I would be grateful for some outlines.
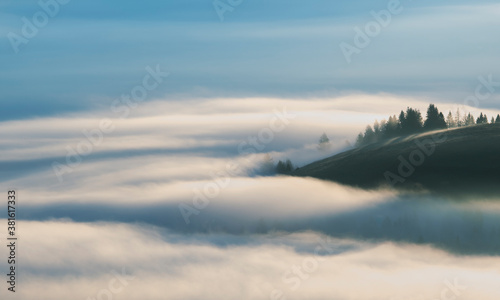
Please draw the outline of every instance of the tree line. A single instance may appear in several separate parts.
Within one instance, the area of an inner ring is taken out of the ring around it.
[[[280,160],[275,165],[274,160],[272,157],[268,152],[264,157],[261,163],[257,173],[261,175],[287,174],[291,173],[293,171],[297,168],[291,161],[290,159],[282,160],[284,161]]]
[[[434,104],[430,104],[427,110],[426,119],[424,122],[420,110],[408,107],[406,111],[402,110],[398,116],[394,115],[389,117],[388,120],[376,121],[373,126],[369,125],[366,127],[365,132],[361,132],[356,139],[356,146],[361,146],[373,143],[379,141],[395,137],[435,130],[476,125],[477,124],[489,124],[487,115],[482,113],[476,120],[471,113],[463,116],[458,108],[455,114],[450,111],[446,118],[438,109]],[[500,115],[497,115],[496,120],[493,116],[490,123],[500,123]]]

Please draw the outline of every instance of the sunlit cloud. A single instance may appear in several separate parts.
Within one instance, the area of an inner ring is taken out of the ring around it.
[[[269,299],[273,293],[280,292],[288,299],[303,299],[307,297],[318,299],[417,299],[439,299],[450,284],[456,288],[444,293],[450,297],[459,295],[463,300],[482,299],[498,299],[494,283],[500,279],[494,266],[499,263],[496,257],[465,257],[455,256],[429,247],[387,243],[376,245],[364,242],[329,238],[315,233],[254,235],[242,240],[230,235],[180,235],[152,227],[141,227],[119,224],[77,224],[65,221],[25,222],[23,226],[23,283],[18,292],[19,296],[28,299],[67,299],[67,289],[71,287],[72,297],[79,298],[95,297],[100,291],[111,287],[122,288],[114,296],[118,299],[137,299],[144,296],[150,299],[164,299],[166,295],[180,299]],[[127,284],[120,284],[117,278]],[[0,266],[5,267],[5,261]]]

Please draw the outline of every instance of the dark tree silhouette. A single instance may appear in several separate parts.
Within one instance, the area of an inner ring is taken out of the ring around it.
[[[458,107],[456,113],[455,118],[456,126],[459,127],[466,125],[464,124],[464,120],[462,119],[461,114],[459,109]]]
[[[458,126],[457,122],[451,111],[449,111],[446,121],[446,124],[448,128],[453,128]]]
[[[379,122],[376,120],[374,124],[373,130],[376,137],[379,137],[381,133],[381,130]]]
[[[276,168],[276,173],[281,174],[288,174],[292,172],[295,169],[292,163],[288,158],[285,162],[284,162],[280,160],[277,165]]]
[[[400,130],[400,123],[399,123],[397,118],[395,114],[394,116],[390,116],[388,120],[384,129],[384,136],[388,138],[394,137],[397,136]]]
[[[277,164],[276,168],[276,172],[282,174],[285,170],[285,164],[280,160]]]
[[[443,115],[434,104],[430,104],[427,110],[427,118],[424,124],[424,129],[427,130],[434,130],[447,128],[447,125]]]
[[[408,106],[406,113],[402,111],[400,115],[400,121],[403,116],[403,122],[401,122],[401,133],[406,134],[411,134],[421,132],[423,127],[422,122],[422,117],[420,111],[416,109],[410,108]]]
[[[434,104],[430,104],[428,108],[425,122],[422,121],[422,117],[419,110],[408,107],[406,111],[401,111],[399,117],[395,115],[389,117],[388,121],[384,120],[375,122],[372,126],[368,125],[365,130],[364,134],[360,133],[356,139],[356,146],[361,146],[388,139],[404,135],[414,134],[425,131],[442,129],[465,126],[471,126],[476,124],[476,121],[471,113],[462,118],[460,111],[457,110],[455,118],[450,110],[446,119]],[[486,115],[482,113],[477,120],[477,124],[487,124],[488,120]],[[493,117],[491,122],[500,123],[500,113],[494,121]]]
[[[327,151],[331,149],[331,144],[329,139],[326,134],[327,133],[323,133],[320,138],[319,141],[318,145],[318,149],[322,151]]]
[[[477,118],[476,123],[477,124],[488,124],[488,119],[486,115],[486,114],[481,113],[479,117]]]
[[[475,121],[473,116],[470,112],[465,119],[464,124],[466,126],[474,125],[475,123]]]
[[[404,111],[402,110],[399,115],[399,127],[398,134],[404,132],[407,128],[408,127],[406,123],[406,117]],[[404,128],[406,129],[403,129]]]
[[[328,143],[330,142],[329,138],[327,137],[326,133],[323,133],[320,138],[319,140],[319,144]]]
[[[363,145],[364,143],[364,137],[363,133],[359,133],[356,140],[355,145],[356,146],[358,147]]]
[[[275,170],[274,161],[272,157],[268,152],[264,157],[261,163],[259,173],[263,175],[271,175],[275,173]]]
[[[369,144],[370,143],[376,142],[376,138],[375,133],[370,125],[369,124],[366,128],[364,136],[364,140],[365,144]]]

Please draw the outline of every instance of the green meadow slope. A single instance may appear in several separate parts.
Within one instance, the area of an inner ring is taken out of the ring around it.
[[[353,149],[307,165],[292,172],[292,176],[305,176],[334,181],[344,184],[366,188],[374,188],[390,186],[401,189],[418,190],[428,190],[450,194],[500,195],[500,124],[487,124],[425,133],[396,138]]]

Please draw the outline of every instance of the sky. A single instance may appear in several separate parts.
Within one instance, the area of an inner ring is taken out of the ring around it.
[[[368,45],[351,55],[351,63],[347,62],[340,45],[346,43],[355,46],[356,27],[362,29],[375,19],[371,13],[388,9],[390,1],[326,1],[244,0],[230,10],[224,12],[222,21],[211,1],[172,0],[168,1],[68,1],[58,7],[33,36],[14,46],[8,36],[14,34],[23,38],[24,17],[29,23],[42,9],[35,0],[9,1],[0,3],[0,58],[1,120],[50,116],[94,109],[107,106],[141,81],[147,66],[157,66],[169,74],[167,81],[148,95],[148,100],[180,101],[184,99],[223,97],[268,97],[306,99],[314,97],[331,98],[352,93],[409,95],[439,102],[462,103],[478,86],[478,77],[492,75],[494,82],[498,82],[500,40],[495,38],[494,30],[500,23],[498,2],[491,1],[400,1],[397,12],[390,14],[390,22],[369,40]],[[482,108],[498,108],[498,85],[493,94],[479,103]]]

